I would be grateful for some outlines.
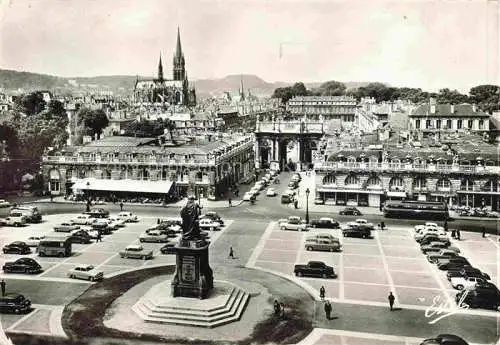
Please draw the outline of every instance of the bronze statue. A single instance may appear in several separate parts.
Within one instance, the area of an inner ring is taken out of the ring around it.
[[[195,201],[195,197],[189,197],[186,206],[182,209],[180,213],[182,220],[182,227],[183,233],[182,238],[187,240],[194,239],[200,239],[199,220],[199,216],[201,212],[201,208]]]

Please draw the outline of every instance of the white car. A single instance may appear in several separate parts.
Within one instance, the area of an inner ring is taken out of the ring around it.
[[[254,195],[252,192],[246,192],[243,197],[243,200],[246,201],[250,201],[251,199],[252,197],[253,199]]]
[[[287,230],[304,231],[308,231],[308,229],[307,225],[300,217],[294,216],[290,216],[287,220],[286,222],[281,222],[280,221],[279,226],[281,230]]]
[[[117,218],[125,220],[125,222],[137,222],[139,221],[138,217],[131,212],[120,212],[117,217]]]
[[[432,228],[429,228],[421,230],[419,232],[414,235],[415,240],[419,241],[420,240],[425,236],[428,234],[433,234],[437,235],[440,240],[446,240],[449,238],[448,237],[447,233],[442,230]]]
[[[374,229],[374,225],[366,220],[364,219],[356,219],[355,221],[347,223],[348,226],[351,227],[355,227],[359,226],[365,228]]]
[[[440,227],[435,223],[431,222],[426,222],[425,224],[421,225],[416,225],[414,228],[415,232],[417,232],[423,230],[427,228],[440,229],[444,231],[444,228]]]
[[[276,188],[268,188],[266,194],[266,196],[276,196],[277,194],[276,190],[274,189]]]
[[[149,242],[164,243],[168,242],[168,236],[162,233],[161,231],[157,230],[149,230],[144,233],[140,235],[139,240],[141,242]]]
[[[91,229],[90,230],[86,230],[86,231],[89,235],[91,239],[97,239],[99,235],[99,230]]]
[[[96,269],[93,265],[85,264],[81,264],[72,269],[68,272],[68,277],[75,279],[80,279],[94,281],[98,281],[103,279],[103,272],[99,270]]]
[[[0,199],[0,208],[4,208],[12,206],[11,203],[10,203],[4,199]]]
[[[27,217],[23,215],[20,213],[10,213],[12,214],[7,217],[2,219],[0,219],[0,223],[1,225],[12,226],[16,227],[25,225],[27,222]]]
[[[256,186],[252,187],[249,191],[251,193],[255,195],[261,194],[260,193],[261,188]]]
[[[28,246],[33,247],[38,247],[39,244],[41,240],[42,240],[46,237],[42,235],[37,235],[39,236],[32,236],[28,238],[25,242]]]
[[[117,228],[120,227],[124,227],[126,225],[126,221],[123,219],[116,217],[110,217],[107,219],[109,219],[112,225],[112,226]]]
[[[220,223],[207,218],[206,218],[199,220],[199,228],[205,230],[216,230],[221,227],[221,225]]]
[[[450,281],[453,287],[454,288],[460,290],[466,289],[470,290],[474,289],[477,283],[483,283],[487,284],[488,283],[484,278],[476,277],[452,277]]]
[[[80,214],[82,215],[77,215],[75,218],[71,219],[71,223],[81,225],[91,225],[94,220],[94,218],[87,214]]]

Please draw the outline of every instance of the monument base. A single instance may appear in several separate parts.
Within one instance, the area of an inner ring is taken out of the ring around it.
[[[188,297],[202,299],[206,298],[213,287],[213,272],[209,265],[208,244],[205,240],[201,239],[191,240],[181,239],[176,250],[176,271],[172,283],[172,297]]]
[[[167,281],[154,286],[141,298],[137,302],[132,309],[138,316],[146,322],[160,323],[212,328],[239,320],[241,317],[249,300],[250,296],[247,292],[230,283],[221,281],[217,281],[216,287],[209,292],[205,299],[201,300],[190,298],[179,297],[173,298],[171,290],[174,285]]]

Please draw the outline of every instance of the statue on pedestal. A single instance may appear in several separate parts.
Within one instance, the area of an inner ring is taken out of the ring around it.
[[[195,202],[195,198],[190,196],[187,203],[180,213],[182,220],[182,229],[183,233],[182,238],[185,240],[195,240],[200,239],[199,220],[199,216],[201,212],[201,207]]]

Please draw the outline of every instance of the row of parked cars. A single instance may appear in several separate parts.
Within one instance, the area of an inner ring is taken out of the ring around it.
[[[4,218],[0,218],[0,226],[12,226],[17,227],[24,226],[28,223],[40,223],[42,220],[42,216],[37,207],[35,206],[20,205],[18,206],[14,206],[10,211],[8,216]],[[11,206],[9,202],[9,207]]]
[[[472,266],[468,259],[461,255],[460,249],[455,246],[451,245],[449,237],[444,228],[439,226],[436,223],[428,222],[423,225],[419,225],[415,226],[414,238],[421,246],[422,253],[426,255],[428,261],[437,265],[439,270],[447,271],[446,275],[453,288],[460,290],[455,297],[457,304],[466,305],[472,308],[483,308],[500,310],[500,292],[496,286],[490,282],[490,276],[478,269]]]
[[[255,200],[258,195],[267,187],[271,184],[278,175],[280,171],[274,170],[270,170],[261,180],[257,181],[254,185],[249,191],[245,193],[243,197],[243,201],[248,201]],[[266,192],[266,196],[272,197],[277,195],[276,189],[272,187],[269,187]]]

